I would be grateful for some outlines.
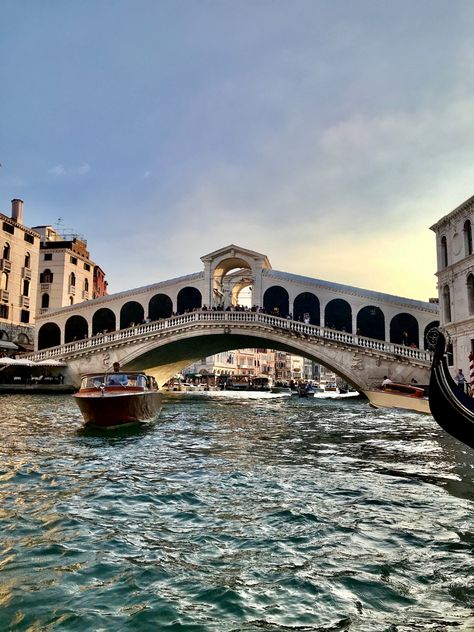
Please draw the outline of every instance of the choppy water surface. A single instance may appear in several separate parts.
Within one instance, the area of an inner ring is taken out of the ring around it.
[[[70,397],[1,396],[0,401],[0,630],[110,630],[269,631],[278,630],[376,632],[474,630],[474,519],[474,452],[447,436],[432,419],[417,414],[374,411],[361,401],[332,402],[294,399],[210,400],[189,396],[169,396],[158,422],[147,429],[122,434],[96,435],[81,430],[81,417]]]

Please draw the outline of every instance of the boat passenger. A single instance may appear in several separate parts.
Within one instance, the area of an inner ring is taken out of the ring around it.
[[[383,380],[381,386],[382,389],[391,384],[392,384],[392,380],[385,375]]]

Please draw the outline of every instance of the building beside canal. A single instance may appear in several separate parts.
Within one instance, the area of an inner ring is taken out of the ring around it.
[[[0,213],[0,355],[10,355],[18,351],[33,349],[34,339],[34,326],[38,315],[54,309],[108,294],[104,271],[91,260],[84,238],[76,234],[64,234],[50,226],[26,227],[23,222],[23,200],[13,198],[10,217]]]
[[[451,361],[455,369],[462,368],[465,374],[469,376],[469,355],[474,349],[474,252],[473,243],[474,195],[443,217],[430,228],[436,233],[438,291],[440,306],[440,323],[451,337],[452,349]]]

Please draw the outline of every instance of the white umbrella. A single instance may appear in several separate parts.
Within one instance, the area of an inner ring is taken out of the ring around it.
[[[30,360],[20,358],[18,359],[7,357],[3,357],[1,358],[0,359],[0,365],[9,366],[27,366],[31,367],[35,365],[35,363],[30,361]]]
[[[51,359],[45,359],[34,363],[34,365],[39,366],[61,367],[65,367],[68,365],[64,362],[59,360]]]

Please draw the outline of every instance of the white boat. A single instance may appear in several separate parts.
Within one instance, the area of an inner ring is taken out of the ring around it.
[[[363,390],[369,401],[371,406],[378,408],[395,408],[415,411],[426,414],[431,414],[428,397],[424,387],[393,382],[382,388]]]

